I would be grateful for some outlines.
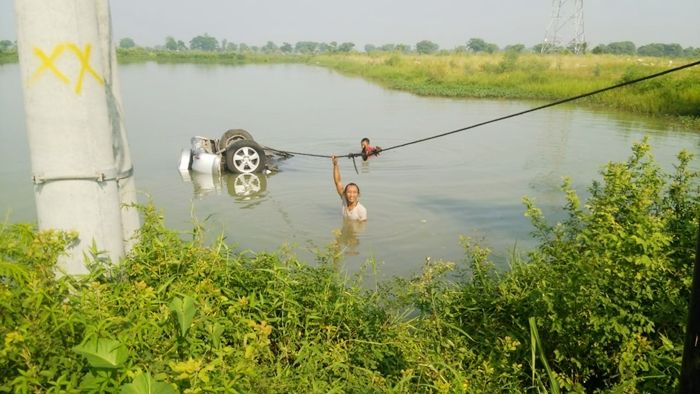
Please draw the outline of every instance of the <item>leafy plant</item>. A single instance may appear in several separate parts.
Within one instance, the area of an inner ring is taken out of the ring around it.
[[[176,390],[169,384],[153,379],[149,373],[142,373],[133,378],[133,383],[129,383],[122,386],[121,390],[121,394],[175,394],[179,391]]]
[[[126,347],[119,342],[111,339],[98,338],[88,340],[73,348],[75,352],[85,357],[88,361],[91,367],[96,368],[116,369],[122,366],[128,357],[128,353]]]
[[[171,301],[170,306],[171,311],[175,314],[180,330],[180,335],[184,337],[189,329],[191,325],[196,312],[194,300],[190,296],[185,296],[181,298],[175,298]]]

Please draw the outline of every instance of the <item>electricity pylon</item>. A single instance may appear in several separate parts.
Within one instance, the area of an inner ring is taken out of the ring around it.
[[[583,8],[583,0],[552,0],[552,12],[550,22],[545,34],[545,37],[541,47],[541,53],[557,52],[567,49],[576,54],[585,53],[586,45],[584,33]]]

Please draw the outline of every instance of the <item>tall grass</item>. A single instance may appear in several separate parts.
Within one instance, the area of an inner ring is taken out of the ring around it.
[[[552,100],[570,97],[664,70],[691,61],[691,59],[676,59],[646,58],[606,55],[588,55],[584,56],[524,54],[505,53],[482,55],[477,54],[421,55],[389,54],[330,56],[317,56],[314,61],[347,74],[362,76],[393,89],[398,89],[429,96],[506,98]],[[583,99],[585,103],[643,114],[700,117],[700,66],[639,84]]]

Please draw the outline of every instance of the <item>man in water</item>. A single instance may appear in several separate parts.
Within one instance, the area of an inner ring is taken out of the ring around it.
[[[378,155],[382,148],[378,146],[376,147],[371,146],[369,138],[366,137],[361,140],[361,144],[362,152],[361,152],[363,160],[366,161],[373,155]]]
[[[333,177],[336,189],[342,201],[342,215],[344,219],[362,221],[367,220],[367,209],[359,203],[360,190],[358,185],[354,183],[349,183],[343,187],[337,156],[332,156],[333,170]]]

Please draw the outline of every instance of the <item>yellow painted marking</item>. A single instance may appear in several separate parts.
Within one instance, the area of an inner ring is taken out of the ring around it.
[[[30,79],[30,83],[35,82],[38,77],[47,69],[51,71],[62,81],[66,84],[70,82],[67,76],[66,76],[57,69],[54,62],[63,52],[67,47],[63,44],[57,44],[54,48],[50,56],[48,56],[39,48],[35,47],[33,50],[34,54],[42,60],[42,65],[35,70]]]
[[[83,80],[86,71],[92,75],[101,85],[104,85],[104,81],[100,75],[90,66],[89,61],[91,50],[91,45],[86,43],[85,47],[85,51],[81,52],[80,48],[76,45],[72,43],[68,43],[67,45],[70,50],[74,53],[81,63],[81,67],[76,86],[76,93],[80,94],[82,87]]]

